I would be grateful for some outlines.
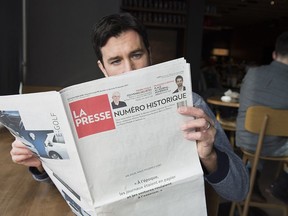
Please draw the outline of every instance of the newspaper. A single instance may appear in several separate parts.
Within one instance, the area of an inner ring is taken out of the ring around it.
[[[190,72],[190,67],[183,57],[120,75],[96,80],[68,87],[58,92],[54,91],[29,94],[5,96],[0,96],[0,122],[6,127],[41,159],[44,168],[74,213],[78,215],[125,216],[129,215],[138,216],[143,215],[156,216],[195,215],[199,216],[207,215],[205,199],[203,174],[197,153],[195,142],[185,140],[179,126],[191,117],[180,115],[176,109],[181,106],[192,106],[192,92]],[[174,90],[178,88],[174,80],[178,75],[182,76],[185,90],[180,92]]]

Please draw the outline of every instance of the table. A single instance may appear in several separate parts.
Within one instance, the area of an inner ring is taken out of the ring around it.
[[[230,107],[239,108],[239,104],[240,105],[238,101],[224,102],[221,100],[221,96],[213,96],[208,98],[207,97],[207,102],[214,105],[223,106]]]
[[[74,216],[70,208],[60,193],[53,184],[44,183],[38,182],[34,180],[26,167],[13,163],[10,156],[11,144],[14,138],[6,129],[0,127],[0,170],[1,168],[0,177],[0,216],[7,216],[21,215],[38,216]]]
[[[225,131],[229,131],[230,135],[229,138],[231,143],[234,148],[235,146],[235,140],[236,122],[236,117],[234,116],[227,118],[221,118],[221,114],[219,110],[216,109],[216,119],[218,120],[222,127]],[[238,101],[224,102],[221,100],[221,96],[213,96],[208,98],[207,99],[207,103],[217,106],[229,107],[238,109],[240,105]]]

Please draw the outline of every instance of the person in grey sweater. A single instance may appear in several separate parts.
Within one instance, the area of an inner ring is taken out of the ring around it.
[[[186,139],[196,141],[199,158],[204,171],[205,179],[216,191],[222,197],[229,200],[240,201],[244,199],[248,191],[249,185],[248,173],[240,158],[234,153],[231,145],[228,140],[226,135],[210,109],[203,99],[195,93],[193,93],[193,107],[182,107],[178,109],[179,114],[195,117],[195,119],[184,123],[181,128]],[[92,37],[93,45],[98,61],[98,66],[106,77],[120,74],[151,65],[150,47],[145,28],[136,18],[126,13],[114,14],[102,18],[94,28]],[[11,156],[14,162],[28,166],[33,175],[36,180],[45,181],[49,179],[39,160],[19,141],[15,140],[12,144]]]
[[[236,137],[236,145],[247,150],[254,152],[256,147],[258,136],[247,131],[246,131],[244,127],[246,111],[250,106],[257,105],[267,106],[276,109],[288,109],[288,90],[287,86],[288,80],[288,30],[276,38],[275,50],[272,54],[273,60],[270,64],[257,67],[250,68],[244,78],[241,85],[239,103],[240,101],[240,106],[238,110]],[[288,141],[287,137],[266,136],[261,154],[267,156],[288,156]],[[271,184],[270,188],[267,190],[270,192],[276,197],[288,204],[288,170],[284,167],[283,172],[275,182]],[[259,165],[258,177],[259,179],[262,167]]]

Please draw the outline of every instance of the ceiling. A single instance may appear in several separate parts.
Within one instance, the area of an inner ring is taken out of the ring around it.
[[[206,0],[206,13],[216,15],[213,17],[214,23],[212,24],[219,26],[224,29],[232,29],[242,27],[252,27],[256,25],[266,27],[277,27],[284,28],[288,29],[288,0],[224,0]]]

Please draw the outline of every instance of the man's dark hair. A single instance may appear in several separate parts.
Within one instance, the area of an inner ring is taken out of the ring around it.
[[[280,35],[278,37],[276,41],[275,48],[276,55],[277,54],[278,54],[282,56],[288,56],[288,31],[284,32]]]
[[[177,75],[175,79],[175,81],[176,83],[177,79],[179,79],[183,80],[183,77],[181,75]]]
[[[107,41],[112,37],[118,37],[120,34],[129,30],[133,30],[135,31],[140,35],[147,50],[149,55],[150,55],[149,47],[150,49],[150,47],[146,30],[143,24],[133,16],[131,14],[127,13],[117,13],[119,14],[114,14],[106,16],[99,20],[99,22],[93,27],[92,36],[92,40],[93,46],[97,59],[101,61],[102,65],[103,63],[103,59],[101,51],[101,48],[106,45]]]

